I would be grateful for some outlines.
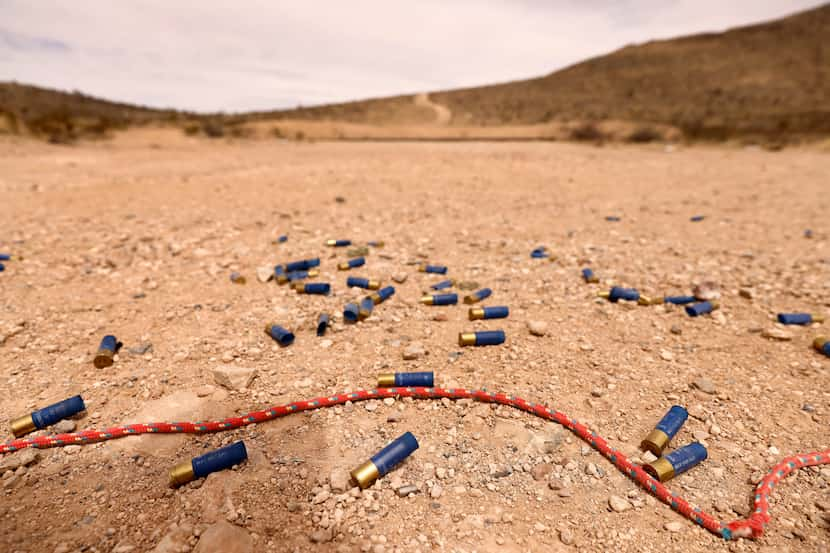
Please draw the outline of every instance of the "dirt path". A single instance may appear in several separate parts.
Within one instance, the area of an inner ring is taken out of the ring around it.
[[[414,101],[417,106],[431,108],[435,113],[435,119],[434,123],[440,125],[448,125],[452,118],[452,113],[450,109],[445,106],[436,103],[430,100],[428,93],[419,93],[414,96]]]

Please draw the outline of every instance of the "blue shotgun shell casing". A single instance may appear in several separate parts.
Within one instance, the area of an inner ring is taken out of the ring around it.
[[[704,220],[705,216],[701,215],[695,215],[690,218],[690,221],[695,222],[699,222]]]
[[[584,280],[588,283],[595,283],[599,282],[599,279],[590,268],[583,268],[581,273]]]
[[[688,413],[686,409],[681,406],[674,405],[669,410],[642,442],[641,449],[648,451],[659,457],[668,445],[670,441],[678,432],[688,418]]]
[[[84,401],[79,394],[36,411],[32,412],[31,416],[34,424],[37,429],[41,429],[54,424],[64,419],[71,417],[85,409]]]
[[[0,253],[0,261],[10,261],[12,257],[11,254]]]
[[[180,464],[170,471],[170,486],[177,486],[191,481],[198,478],[203,478],[211,473],[227,469],[247,459],[247,451],[243,440],[194,458],[188,462]]]
[[[308,283],[296,282],[293,286],[298,293],[328,295],[331,287],[329,283]]]
[[[490,319],[505,318],[509,316],[509,308],[506,306],[494,306],[490,307],[484,307],[470,308],[468,314],[469,320]]]
[[[352,287],[357,287],[365,289],[376,290],[380,287],[380,283],[378,280],[356,277],[347,277],[347,286]]]
[[[636,289],[630,288],[616,287],[615,285],[608,293],[608,300],[615,303],[620,300],[633,301],[638,301],[640,297],[639,293]]]
[[[283,284],[318,276],[320,272],[314,268],[309,270],[302,270],[276,275],[276,280],[278,284]]]
[[[376,305],[381,303],[385,301],[395,293],[395,288],[392,286],[387,286],[382,288],[375,293],[369,296],[373,300]]]
[[[367,242],[367,245],[371,247],[381,248],[385,246],[385,242],[381,240],[377,241],[371,241]]]
[[[430,286],[430,288],[437,291],[449,288],[451,288],[455,283],[453,279],[448,279],[435,284]]]
[[[475,346],[498,345],[503,343],[506,338],[504,331],[500,330],[495,330],[491,331],[479,331],[459,334],[459,346]]]
[[[488,288],[484,288],[464,297],[464,304],[472,304],[487,298],[492,294],[492,290]]]
[[[1,262],[0,265],[0,272],[4,271],[5,269],[5,264],[4,266]]]
[[[532,258],[543,258],[548,257],[549,253],[548,255],[547,248],[544,246],[540,246],[532,250],[530,254]]]
[[[326,313],[321,313],[318,320],[316,331],[317,336],[321,336],[325,335],[327,329],[330,323],[330,316]]]
[[[282,265],[276,265],[274,268],[274,277],[278,277],[285,274],[285,267]]]
[[[269,322],[265,327],[265,332],[281,346],[284,347],[292,344],[295,338],[294,334],[280,326]]]
[[[417,440],[410,432],[406,432],[351,472],[352,479],[363,489],[370,486],[376,479],[385,475],[409,456],[419,447]]]
[[[348,246],[352,244],[351,240],[344,239],[340,240],[331,239],[326,241],[326,246],[337,247],[344,247]]]
[[[698,442],[694,442],[678,449],[653,462],[645,464],[642,468],[649,474],[660,481],[664,482],[682,473],[687,471],[706,459],[708,455],[706,448]]]
[[[358,257],[349,260],[345,262],[338,264],[338,270],[348,270],[352,268],[363,266],[365,263],[365,257]]]
[[[115,336],[111,335],[107,335],[103,337],[94,359],[94,366],[99,369],[111,366],[113,363],[115,354],[119,348],[119,344]]]
[[[449,294],[442,294],[428,295],[421,298],[420,303],[427,305],[452,305],[457,304],[458,300],[458,295],[453,293]]]
[[[665,303],[670,303],[676,305],[684,305],[696,302],[696,298],[693,296],[667,296],[663,298]]]
[[[605,217],[606,221],[613,222],[617,222],[621,221],[621,218],[622,217],[610,215],[612,216],[607,216]]]
[[[310,259],[303,260],[287,263],[284,267],[284,272],[288,273],[289,272],[300,271],[307,270],[320,265],[320,258],[312,258]]]
[[[818,336],[814,339],[813,346],[818,352],[822,353],[826,356],[830,357],[830,339],[824,336]]]
[[[364,320],[370,316],[373,310],[375,304],[371,296],[367,296],[361,300],[358,309],[358,316],[360,320]]]
[[[396,373],[383,373],[378,376],[378,387],[434,387],[434,372],[398,372]]]
[[[357,322],[359,315],[359,306],[355,303],[349,303],[344,307],[343,316],[345,321],[351,323]]]
[[[286,235],[280,235],[277,240],[279,243],[283,243],[287,241],[288,240],[288,236]]]
[[[435,265],[425,264],[421,264],[418,270],[421,272],[439,274],[446,274],[448,270],[446,266]]]
[[[687,305],[685,309],[687,314],[692,317],[696,317],[711,312],[719,307],[718,303],[714,301],[704,301],[691,305]]]
[[[787,325],[806,325],[815,322],[820,323],[824,321],[824,317],[817,316],[807,313],[778,313],[777,318],[779,323]]]

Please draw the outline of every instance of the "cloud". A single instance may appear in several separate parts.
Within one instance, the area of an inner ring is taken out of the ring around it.
[[[418,2],[371,0],[297,2],[250,0],[231,3],[146,0],[127,2],[92,1],[80,2],[0,0],[4,21],[0,36],[0,78],[64,89],[79,89],[102,97],[148,105],[207,111],[261,110],[483,84],[537,76],[632,43],[724,28],[778,17],[816,4],[814,0],[792,0],[785,6],[778,0],[745,0],[730,2],[710,0],[632,0],[583,2],[575,0],[422,0]]]

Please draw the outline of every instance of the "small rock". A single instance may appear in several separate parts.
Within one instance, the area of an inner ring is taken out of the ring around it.
[[[430,491],[430,496],[432,499],[436,499],[440,498],[443,492],[443,487],[437,484],[435,485],[434,485]]]
[[[716,394],[716,389],[714,384],[711,380],[704,378],[697,378],[692,382],[692,386],[705,393],[710,394]]]
[[[350,476],[348,472],[342,469],[333,469],[330,475],[330,485],[332,492],[338,493],[342,493],[350,489]]]
[[[437,313],[433,316],[432,320],[439,322],[444,322],[448,321],[448,317],[445,313],[441,312],[442,313]]]
[[[53,426],[52,429],[56,434],[70,433],[75,431],[76,425],[75,421],[68,419],[63,419]]]
[[[0,475],[9,470],[13,471],[19,468],[31,465],[37,462],[41,456],[38,450],[31,448],[26,448],[14,453],[5,455],[0,462]]]
[[[257,373],[256,369],[224,365],[213,370],[214,379],[216,383],[230,390],[237,390],[249,387]]]
[[[673,533],[677,533],[682,531],[684,526],[682,522],[676,521],[672,521],[664,523],[664,529],[669,532]]]
[[[135,355],[143,355],[153,351],[153,347],[152,343],[146,342],[133,347],[128,348],[128,352]]]
[[[628,510],[632,508],[632,504],[627,500],[615,495],[610,495],[608,502],[609,507],[615,512],[623,512]]]
[[[774,340],[783,341],[789,341],[793,339],[793,334],[785,330],[773,327],[773,328],[764,329],[761,334],[765,338]]]
[[[473,281],[461,281],[456,285],[459,290],[466,291],[476,290],[480,288],[479,282]]]
[[[696,430],[692,432],[692,435],[696,441],[704,441],[709,438],[709,433],[705,431],[701,430]]]
[[[546,463],[541,463],[534,466],[531,470],[531,475],[535,481],[542,481],[546,479],[553,469],[553,465]]]
[[[405,485],[397,489],[397,495],[401,497],[407,497],[411,494],[419,493],[419,488],[414,485]]]
[[[195,389],[195,392],[198,397],[206,397],[212,395],[215,390],[215,387],[209,384],[204,385],[199,387]]]
[[[403,354],[403,360],[415,360],[420,358],[426,355],[426,351],[423,345],[419,342],[413,342],[404,349]]]
[[[562,528],[559,532],[559,538],[562,543],[566,545],[572,545],[574,542],[574,534],[570,529],[566,528]]]
[[[348,249],[346,255],[350,258],[365,256],[369,255],[370,251],[368,246],[359,246]]]
[[[672,325],[671,329],[670,330],[671,333],[677,335],[681,335],[682,333],[682,328],[678,325]]]
[[[672,352],[668,350],[663,349],[660,353],[661,358],[666,361],[671,361],[675,358]]]
[[[739,293],[740,297],[751,300],[754,299],[755,293],[754,295],[754,290],[750,288],[740,288]]]
[[[333,537],[333,531],[330,527],[326,529],[319,529],[313,532],[309,537],[310,541],[313,543],[325,543],[331,541]]]
[[[530,333],[535,336],[545,336],[547,332],[547,323],[542,321],[534,320],[532,321],[528,321],[527,326]]]
[[[397,273],[392,276],[392,280],[397,283],[403,283],[407,281],[408,275],[407,273]]]
[[[710,281],[705,281],[693,287],[693,295],[698,299],[702,301],[718,300],[721,296],[719,287],[717,283]]]
[[[256,274],[258,281],[264,283],[270,281],[274,276],[274,271],[273,267],[264,266],[256,267]]]
[[[333,345],[333,341],[329,339],[325,339],[320,342],[320,347],[324,349],[326,349],[332,346]]]

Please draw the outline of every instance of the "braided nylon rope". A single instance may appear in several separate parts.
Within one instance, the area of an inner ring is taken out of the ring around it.
[[[770,519],[768,498],[777,483],[798,468],[830,463],[830,450],[785,458],[766,475],[756,488],[753,513],[746,519],[725,524],[686,501],[627,459],[625,455],[609,446],[607,442],[584,425],[558,411],[513,396],[479,390],[412,387],[393,388],[358,391],[292,403],[221,420],[206,422],[145,423],[114,427],[104,430],[86,430],[74,433],[19,439],[0,445],[0,455],[29,447],[48,448],[97,442],[133,435],[159,433],[206,433],[233,429],[278,418],[294,413],[353,402],[385,397],[410,397],[418,399],[470,399],[509,406],[561,424],[588,443],[614,464],[619,470],[653,495],[689,519],[711,532],[728,540],[741,537],[759,538]]]

